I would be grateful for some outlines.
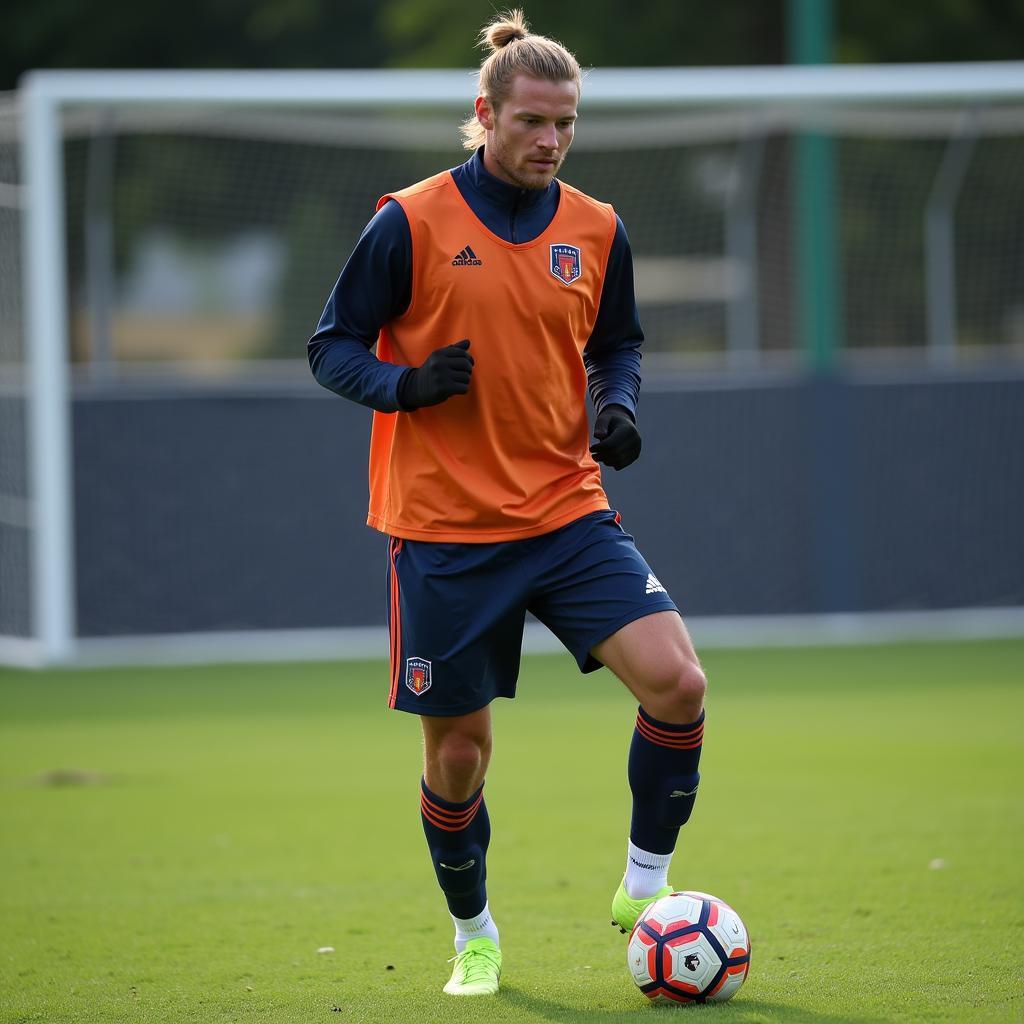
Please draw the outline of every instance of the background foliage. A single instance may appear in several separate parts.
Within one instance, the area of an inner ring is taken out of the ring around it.
[[[172,5],[150,6],[123,0],[58,0],[42,5],[26,0],[11,0],[5,6],[4,30],[0,35],[0,89],[14,89],[20,74],[31,68],[323,68],[394,66],[469,66],[476,62],[474,34],[498,6],[486,0],[186,0]],[[588,66],[770,64],[784,60],[786,3],[782,0],[594,0],[586,6],[524,4],[535,30],[559,38]],[[882,0],[835,0],[836,56],[842,62],[870,62],[1011,59],[1019,56],[1019,40],[1024,37],[1024,5],[1016,0],[904,0],[899,5]]]
[[[501,6],[494,0],[187,0],[172,6],[150,7],[120,0],[56,0],[44,6],[9,0],[0,41],[0,90],[13,89],[24,72],[32,68],[257,69],[416,66],[471,67],[480,60],[474,36]],[[287,266],[279,281],[282,313],[252,353],[295,357],[301,350],[340,264],[373,207],[361,204],[358,224],[336,223],[338,179],[327,173],[318,184],[314,173],[326,157],[310,146],[301,181],[289,180],[268,205],[249,185],[262,166],[262,150],[254,147],[251,160],[243,161],[240,142],[213,154],[167,136],[133,148],[122,140],[117,143],[113,264],[120,281],[133,261],[146,226],[171,224],[187,244],[208,242],[203,234],[220,227],[216,211],[235,209],[241,222],[276,232],[286,240]],[[534,30],[564,41],[585,67],[779,64],[786,60],[789,0],[593,0],[587,5],[542,5],[523,0]],[[834,54],[839,62],[947,61],[1015,58],[1024,34],[1024,4],[1018,0],[833,0]],[[860,274],[850,285],[849,308],[883,307],[890,312],[885,343],[917,344],[922,294],[916,278]],[[894,222],[887,205],[844,196],[843,251],[849,265],[872,266],[873,245]],[[980,252],[1012,252],[1020,221],[1012,195],[998,180],[972,190],[977,195],[1007,192],[997,224],[964,209],[958,228],[969,252],[971,238],[982,237]],[[939,155],[924,145],[918,162],[893,159],[883,146],[876,155],[880,182],[902,173],[928,187]],[[1019,274],[1018,260],[996,261],[976,297],[967,284],[962,295],[964,314],[986,306],[989,287],[1006,294],[1005,279]],[[69,212],[71,282],[78,302],[87,258],[80,225],[85,206]],[[319,224],[336,240],[337,256],[326,271],[317,265],[308,240]],[[891,245],[907,247],[906,266],[921,265],[916,220]],[[90,138],[68,147],[68,165],[87,181]],[[85,318],[77,317],[73,342],[76,358],[86,358]],[[992,340],[988,325],[968,324],[964,340]],[[458,160],[455,147],[426,166],[422,176]],[[785,185],[779,187],[780,225],[789,219]],[[657,254],[657,245],[637,234],[638,251]],[[788,318],[782,318],[783,346],[792,342]],[[851,146],[871,159],[864,142],[852,141]],[[652,315],[647,322],[654,342],[659,332]],[[643,219],[628,216],[631,233]],[[772,252],[768,263],[789,266]],[[203,181],[202,197],[196,198],[196,177]],[[314,298],[299,285],[312,282]],[[916,205],[903,217],[920,217]]]

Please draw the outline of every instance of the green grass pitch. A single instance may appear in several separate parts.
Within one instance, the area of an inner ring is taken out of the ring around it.
[[[487,791],[493,826],[489,891],[506,955],[502,994],[490,1000],[453,1000],[439,992],[449,973],[451,927],[428,861],[418,818],[418,721],[385,708],[386,672],[382,662],[34,673],[0,671],[0,1022],[17,1022],[557,1022],[662,1020],[662,1013],[725,1022],[1024,1021],[1024,757],[1024,641],[706,653],[710,685],[701,795],[672,865],[674,884],[714,892],[737,907],[754,937],[751,975],[735,1000],[721,1007],[656,1009],[633,986],[624,963],[624,938],[609,926],[608,904],[623,867],[629,804],[624,768],[634,706],[608,672],[581,678],[567,656],[525,659],[518,700],[495,705],[496,745]]]

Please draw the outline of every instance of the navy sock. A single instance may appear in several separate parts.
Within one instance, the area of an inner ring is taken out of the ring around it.
[[[454,803],[438,797],[427,788],[425,780],[421,780],[421,814],[424,831],[437,878],[452,915],[461,919],[473,918],[482,912],[487,901],[485,857],[490,837],[490,824],[483,796],[483,784],[466,802]]]
[[[628,759],[628,777],[633,797],[633,804],[630,839],[635,846],[653,854],[668,854],[673,853],[680,828],[689,819],[695,800],[700,777],[698,770],[703,735],[704,713],[693,723],[682,725],[659,722],[640,707]]]

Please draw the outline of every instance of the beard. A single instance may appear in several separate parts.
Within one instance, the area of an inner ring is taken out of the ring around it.
[[[509,147],[495,135],[491,140],[490,149],[493,158],[512,184],[524,190],[544,190],[550,185],[564,161],[565,153],[556,153],[550,157],[555,161],[546,172],[529,168],[525,159],[518,160]]]

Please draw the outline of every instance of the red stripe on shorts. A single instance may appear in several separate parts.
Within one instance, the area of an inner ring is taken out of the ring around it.
[[[401,623],[399,582],[396,565],[396,558],[402,547],[402,539],[392,538],[389,545],[390,573],[390,600],[389,617],[391,682],[388,701],[388,706],[393,709],[396,704],[401,671]]]

